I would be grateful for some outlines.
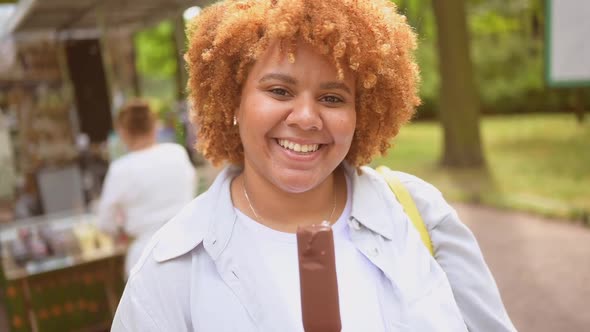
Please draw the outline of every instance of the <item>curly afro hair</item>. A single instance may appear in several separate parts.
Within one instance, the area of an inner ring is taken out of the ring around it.
[[[188,89],[191,106],[191,120],[198,129],[197,147],[214,165],[226,161],[235,164],[243,164],[243,150],[237,126],[232,125],[234,113],[239,105],[242,84],[248,75],[248,70],[273,41],[280,41],[290,61],[294,61],[296,41],[302,40],[308,43],[318,52],[329,57],[335,66],[341,80],[344,75],[344,68],[349,68],[355,76],[357,124],[351,147],[345,159],[352,165],[357,167],[370,162],[377,153],[384,154],[390,146],[391,139],[397,135],[401,126],[410,120],[420,102],[417,92],[419,80],[419,71],[414,59],[417,38],[404,16],[397,13],[395,4],[388,0],[225,0],[207,8],[191,22],[188,29],[189,47],[185,56],[189,73]]]

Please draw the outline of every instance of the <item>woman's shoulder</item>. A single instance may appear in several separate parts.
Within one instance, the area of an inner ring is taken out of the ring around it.
[[[108,176],[115,179],[119,180],[123,180],[128,179],[129,175],[130,175],[134,172],[135,166],[134,158],[129,154],[127,154],[111,161],[109,165],[108,172]]]
[[[187,154],[186,150],[182,145],[175,143],[167,142],[165,143],[159,143],[156,145],[154,150],[158,151],[159,153],[172,154],[179,154],[183,155]]]
[[[396,178],[412,193],[434,196],[442,196],[441,192],[432,184],[422,179],[415,175],[408,173],[391,169]],[[361,167],[362,174],[369,177],[372,179],[386,184],[384,176],[380,174],[377,170],[368,166]]]
[[[167,330],[183,331],[190,318],[190,301],[191,265],[192,255],[184,255],[173,260],[160,263],[154,260],[152,256],[154,246],[152,242],[144,251],[142,257],[132,270],[128,279],[113,322],[113,331],[119,331],[118,327],[126,327],[120,331],[129,329],[136,331],[155,331],[162,330],[165,325]]]
[[[454,212],[454,209],[448,204],[440,190],[430,183],[414,175],[400,171],[392,170],[393,174],[402,184],[408,191],[425,223],[429,229],[436,227],[445,217]],[[394,194],[389,187],[383,175],[382,175],[374,169],[369,167],[362,167],[362,176],[370,177],[372,181],[376,182],[381,191],[386,192],[392,199],[396,199]]]

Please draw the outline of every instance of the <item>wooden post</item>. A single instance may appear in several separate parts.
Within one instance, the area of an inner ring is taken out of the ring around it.
[[[176,71],[177,101],[183,100],[185,97],[186,86],[188,77],[186,70],[184,58],[183,56],[185,51],[186,45],[186,39],[184,18],[181,13],[175,17],[173,22],[174,26],[173,39],[173,43],[175,46],[176,61],[177,65]]]

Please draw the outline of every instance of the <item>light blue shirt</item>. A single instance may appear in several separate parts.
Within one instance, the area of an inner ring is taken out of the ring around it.
[[[221,173],[208,191],[193,201],[155,235],[132,271],[113,323],[112,331],[291,331],[296,324],[290,323],[288,315],[280,311],[279,297],[260,280],[265,271],[253,269],[256,264],[249,264],[251,245],[241,237],[232,237],[237,217],[232,204],[230,192],[230,181],[239,173],[238,169],[228,168]],[[467,331],[464,320],[456,304],[447,276],[422,244],[417,232],[381,177],[368,167],[359,175],[354,168],[345,165],[346,172],[352,181],[352,212],[348,220],[353,244],[383,274],[379,284],[381,311],[388,331]],[[420,194],[434,197],[438,192],[424,182]],[[496,287],[492,280],[491,286],[486,280],[486,287]],[[490,316],[499,317],[493,311]],[[411,193],[416,190],[410,186]]]

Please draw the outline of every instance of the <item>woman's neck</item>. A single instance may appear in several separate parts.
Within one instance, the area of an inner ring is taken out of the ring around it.
[[[127,147],[129,151],[134,152],[146,149],[151,147],[156,144],[155,138],[154,138],[150,136],[148,137],[138,137],[133,140],[127,144]]]
[[[346,181],[342,170],[338,167],[327,179],[316,187],[304,193],[290,193],[282,190],[263,178],[244,172],[234,179],[231,190],[233,203],[242,212],[263,225],[280,231],[294,233],[299,225],[316,224],[326,220],[333,224],[340,215],[346,203]]]

